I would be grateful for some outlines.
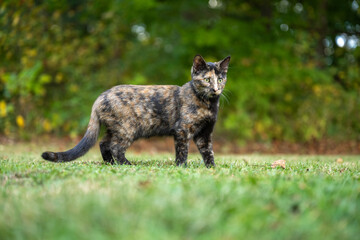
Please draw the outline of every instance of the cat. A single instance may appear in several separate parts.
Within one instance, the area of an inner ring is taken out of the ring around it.
[[[96,143],[101,125],[105,126],[106,130],[105,136],[100,142],[100,149],[103,160],[107,163],[113,164],[115,163],[132,165],[125,157],[125,152],[132,142],[140,138],[155,136],[174,136],[176,157],[175,161],[176,165],[186,165],[190,138],[193,139],[207,167],[215,166],[212,144],[212,134],[217,118],[220,97],[227,81],[227,74],[230,56],[218,62],[206,62],[202,56],[196,55],[193,60],[191,71],[192,80],[182,86],[168,85],[118,85],[102,93],[96,100],[92,107],[90,119],[86,133],[79,143],[73,148],[64,152],[45,152],[41,154],[43,159],[54,162],[65,162],[74,160],[82,156]]]

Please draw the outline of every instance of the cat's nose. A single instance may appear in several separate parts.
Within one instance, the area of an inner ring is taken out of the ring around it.
[[[218,95],[222,92],[221,91],[220,89],[213,89],[215,88],[211,89],[214,94]]]

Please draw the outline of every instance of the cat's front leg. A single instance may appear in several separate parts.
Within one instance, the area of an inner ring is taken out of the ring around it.
[[[214,154],[212,145],[211,132],[205,131],[203,131],[198,134],[199,135],[194,136],[194,141],[198,149],[201,154],[206,167],[215,167],[214,158]]]
[[[187,160],[189,144],[189,133],[184,130],[179,130],[181,131],[177,131],[174,137],[176,156],[176,157],[175,161],[177,166],[178,166],[182,165],[187,166]]]

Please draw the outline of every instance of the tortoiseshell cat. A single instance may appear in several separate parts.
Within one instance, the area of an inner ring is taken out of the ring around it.
[[[110,163],[131,164],[125,157],[125,152],[132,142],[142,137],[161,136],[174,136],[176,155],[176,165],[186,164],[190,139],[192,138],[197,146],[207,167],[215,166],[211,139],[214,126],[216,122],[219,105],[219,98],[225,86],[230,55],[218,63],[207,62],[198,54],[194,58],[191,72],[192,80],[180,87],[172,85],[152,85],[148,86],[134,85],[122,85],[116,86],[101,94],[94,103],[88,128],[83,138],[74,148],[64,152],[43,152],[42,157],[46,160],[57,162],[64,162],[73,160],[82,156],[96,143],[99,133],[100,125],[104,125],[107,133],[100,143],[100,149],[104,161]]]

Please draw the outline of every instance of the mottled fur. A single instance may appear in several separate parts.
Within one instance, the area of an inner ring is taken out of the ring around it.
[[[105,126],[106,134],[100,143],[100,149],[104,161],[110,163],[131,164],[125,157],[125,151],[136,139],[154,136],[174,136],[177,165],[186,164],[189,142],[192,137],[200,152],[207,167],[208,166],[215,166],[211,137],[216,120],[219,106],[219,98],[225,86],[228,66],[230,57],[215,63],[207,62],[198,54],[194,59],[191,71],[192,80],[182,86],[160,85],[143,86],[139,85],[122,85],[116,86],[101,94],[94,103],[88,128],[82,140],[72,149],[65,152],[43,152],[42,157],[47,160],[55,162],[64,162],[73,160],[83,155],[96,143],[101,125]]]

